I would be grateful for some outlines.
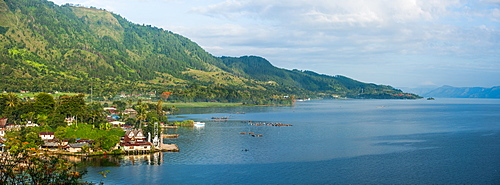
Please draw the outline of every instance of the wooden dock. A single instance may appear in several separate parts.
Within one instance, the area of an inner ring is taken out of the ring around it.
[[[167,139],[178,138],[179,136],[179,134],[162,134],[162,138],[169,138]]]
[[[179,152],[179,147],[175,144],[161,144],[160,146],[160,150],[163,152]]]
[[[168,126],[162,126],[162,128],[167,129],[176,129],[179,127],[177,126],[170,126],[166,125]]]

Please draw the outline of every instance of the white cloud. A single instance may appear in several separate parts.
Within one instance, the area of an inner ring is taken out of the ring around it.
[[[262,0],[228,0],[220,3],[202,7],[196,7],[192,11],[213,17],[224,17],[241,26],[250,28],[254,31],[241,32],[241,37],[255,37],[255,35],[263,35],[269,37],[256,40],[267,40],[267,44],[278,41],[282,47],[321,46],[328,47],[337,46],[336,43],[347,44],[351,47],[358,48],[360,52],[370,52],[385,51],[401,53],[419,53],[439,50],[438,54],[465,52],[462,47],[467,46],[466,42],[472,41],[466,37],[474,37],[474,41],[488,40],[485,35],[472,35],[471,29],[446,23],[446,19],[459,19],[464,18],[463,12],[455,11],[468,5],[460,5],[458,1],[452,0],[430,1],[406,0],[354,0],[348,1],[314,0],[303,1],[299,0],[276,0],[271,2]],[[259,25],[246,21],[248,19],[261,20]],[[240,39],[237,44],[242,44]],[[258,34],[263,32],[267,34]]]

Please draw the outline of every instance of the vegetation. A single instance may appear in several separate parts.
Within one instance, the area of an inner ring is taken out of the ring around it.
[[[187,120],[180,122],[176,121],[172,123],[171,124],[171,125],[178,126],[183,126],[190,127],[194,126],[194,121],[192,120]]]
[[[109,151],[120,141],[120,137],[124,137],[123,136],[125,132],[120,128],[113,128],[107,123],[101,123],[99,128],[95,128],[93,125],[85,124],[75,124],[70,126],[64,127],[58,127],[55,133],[57,138],[65,138],[74,140],[77,139],[89,139],[94,141],[91,146],[93,150],[100,150]]]
[[[69,5],[59,6],[47,0],[0,0],[0,86],[0,90],[10,92],[26,91],[39,92],[74,92],[91,94],[109,102],[117,93],[135,94],[154,93],[158,99],[167,92],[168,96],[163,96],[162,101],[181,102],[212,102],[258,104],[283,104],[288,105],[293,102],[293,97],[302,98],[334,98],[338,97],[357,98],[419,98],[418,96],[404,93],[391,87],[359,82],[342,76],[327,76],[308,71],[278,69],[261,57],[248,56],[236,58],[232,57],[214,57],[189,39],[175,33],[148,25],[135,24],[118,15],[100,9],[79,7]]]
[[[104,110],[102,105],[98,102],[94,102],[86,104],[82,94],[71,96],[61,96],[55,99],[52,95],[45,93],[39,93],[34,96],[34,99],[19,99],[15,93],[10,93],[6,94],[0,94],[0,117],[8,119],[8,123],[14,125],[25,125],[28,121],[40,125],[39,127],[20,127],[19,130],[12,130],[8,132],[6,143],[13,152],[25,150],[31,148],[37,148],[43,143],[38,135],[41,132],[55,132],[56,138],[73,140],[78,139],[86,139],[93,140],[92,149],[97,150],[109,151],[118,143],[125,132],[120,128],[115,128],[105,119],[108,113]],[[154,127],[154,123],[164,123],[169,122],[164,112],[176,110],[178,108],[165,106],[161,99],[156,103],[143,103],[140,101],[134,104],[118,101],[112,103],[121,109],[132,108],[138,113],[134,117],[124,114],[120,114],[120,120],[125,122],[132,126],[143,129],[145,133],[149,132],[154,133],[154,128],[160,129],[160,127]],[[76,119],[68,123],[65,118],[74,118]]]
[[[79,181],[86,172],[78,171],[74,165],[56,157],[34,152],[24,151],[26,152],[16,153],[14,154],[5,152],[0,154],[0,184],[87,184]]]

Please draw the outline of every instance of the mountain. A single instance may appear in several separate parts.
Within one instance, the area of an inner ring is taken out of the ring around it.
[[[423,86],[413,87],[396,87],[399,89],[405,92],[407,92],[415,94],[422,95],[431,91],[438,88],[440,86],[434,85],[421,85]]]
[[[424,94],[423,95],[423,96],[428,97],[432,97],[453,98],[500,98],[500,86],[490,87],[492,88],[476,87],[457,87],[447,86],[443,86],[436,89],[430,91]]]
[[[277,99],[288,96],[329,98],[336,97],[359,98],[420,98],[416,95],[407,93],[389,86],[364,83],[342,76],[331,76],[318,74],[310,71],[279,69],[263,58],[254,56],[232,57],[215,57],[187,38],[169,31],[149,25],[134,24],[119,15],[99,9],[67,5],[59,6],[47,0],[0,0],[0,90],[4,91],[67,92],[76,92],[89,93],[91,89],[97,97],[110,97],[119,92],[158,92],[169,92],[169,101],[234,101],[253,100],[249,103],[268,103],[270,98]]]

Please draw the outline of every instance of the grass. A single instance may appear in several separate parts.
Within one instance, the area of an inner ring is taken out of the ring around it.
[[[36,92],[31,92],[29,93],[13,93],[16,94],[19,98],[23,98],[25,97],[29,98],[33,98],[38,94],[40,93]],[[50,94],[54,97],[57,97],[66,95],[71,96],[77,95],[80,93],[62,93],[52,94],[54,93]],[[0,95],[6,95],[9,93],[0,93]]]

